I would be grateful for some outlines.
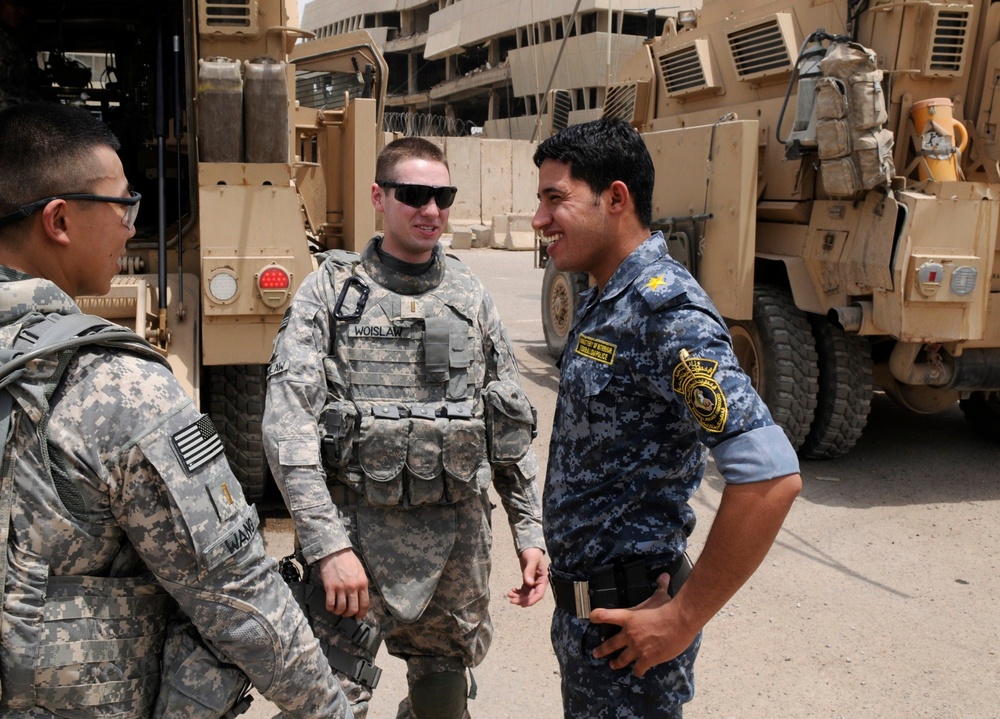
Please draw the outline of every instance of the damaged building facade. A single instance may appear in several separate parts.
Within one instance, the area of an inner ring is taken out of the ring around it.
[[[599,117],[605,98],[605,88],[619,64],[637,51],[647,36],[661,33],[666,22],[683,22],[685,15],[700,6],[700,0],[678,0],[649,12],[650,4],[623,0],[430,0],[313,0],[304,6],[302,26],[320,38],[365,29],[382,49],[389,68],[386,129],[441,135],[481,134],[492,138],[533,139],[540,132],[539,114],[545,115],[548,90],[559,87],[560,110],[571,124]]]

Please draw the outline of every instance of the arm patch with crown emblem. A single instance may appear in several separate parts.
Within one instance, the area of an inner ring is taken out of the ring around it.
[[[713,433],[721,433],[725,427],[728,414],[727,401],[719,383],[713,378],[719,363],[713,360],[691,357],[687,350],[681,349],[680,360],[674,369],[672,376],[672,389],[682,396],[695,419],[706,430]]]

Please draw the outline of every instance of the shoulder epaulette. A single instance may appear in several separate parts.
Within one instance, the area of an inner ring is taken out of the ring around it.
[[[658,311],[681,304],[688,300],[684,286],[670,270],[669,267],[655,264],[639,275],[632,287],[640,294],[652,311]]]

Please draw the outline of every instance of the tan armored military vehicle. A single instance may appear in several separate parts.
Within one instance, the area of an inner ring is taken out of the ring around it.
[[[261,497],[269,478],[260,437],[265,373],[277,327],[298,285],[313,268],[315,251],[363,243],[375,232],[375,217],[368,195],[382,134],[380,130],[386,65],[367,33],[361,32],[296,44],[306,34],[296,28],[298,13],[295,0],[90,0],[83,2],[39,0],[32,4],[33,40],[45,69],[37,96],[85,106],[107,122],[123,141],[122,157],[127,175],[142,197],[136,236],[129,242],[121,273],[108,296],[78,298],[83,310],[127,324],[162,349],[194,399],[211,416],[224,439],[230,460],[250,499]]]
[[[692,270],[730,324],[737,355],[775,417],[804,457],[834,457],[848,452],[862,435],[875,386],[913,412],[932,413],[960,403],[968,420],[989,436],[1000,441],[1000,266],[997,261],[1000,212],[1000,3],[920,0],[706,0],[700,12],[680,14],[623,67],[607,93],[604,114],[625,118],[641,131],[657,165],[653,218],[668,238],[672,255]],[[549,349],[561,350],[584,278],[559,273],[547,266],[542,310]],[[553,92],[549,130],[558,129],[571,115],[566,99]]]

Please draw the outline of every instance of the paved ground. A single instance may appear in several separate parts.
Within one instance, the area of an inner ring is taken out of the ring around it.
[[[699,661],[697,696],[685,713],[686,718],[761,719],[1000,719],[1000,632],[996,606],[1000,591],[1000,472],[1000,448],[976,438],[957,408],[928,418],[907,414],[879,394],[865,435],[853,453],[839,460],[803,463],[804,490],[768,558],[755,576],[707,628]],[[475,719],[560,717],[557,663],[548,642],[549,599],[526,611],[507,606],[504,593],[518,581],[514,554],[501,509],[495,513],[494,644],[484,664],[475,672],[480,695],[470,708]],[[533,269],[531,254],[472,249],[455,253],[475,269],[494,295],[515,345],[527,392],[539,410],[541,433],[535,445],[544,464],[558,378],[544,347],[538,308],[542,271]],[[386,671],[369,718],[391,719],[405,688],[403,663],[383,654],[379,662]],[[699,551],[718,505],[722,483],[712,466],[694,502],[700,521],[692,541],[693,556]],[[274,555],[285,552],[291,541],[287,520],[268,518],[264,535]],[[272,717],[274,707],[257,700],[248,718]]]

